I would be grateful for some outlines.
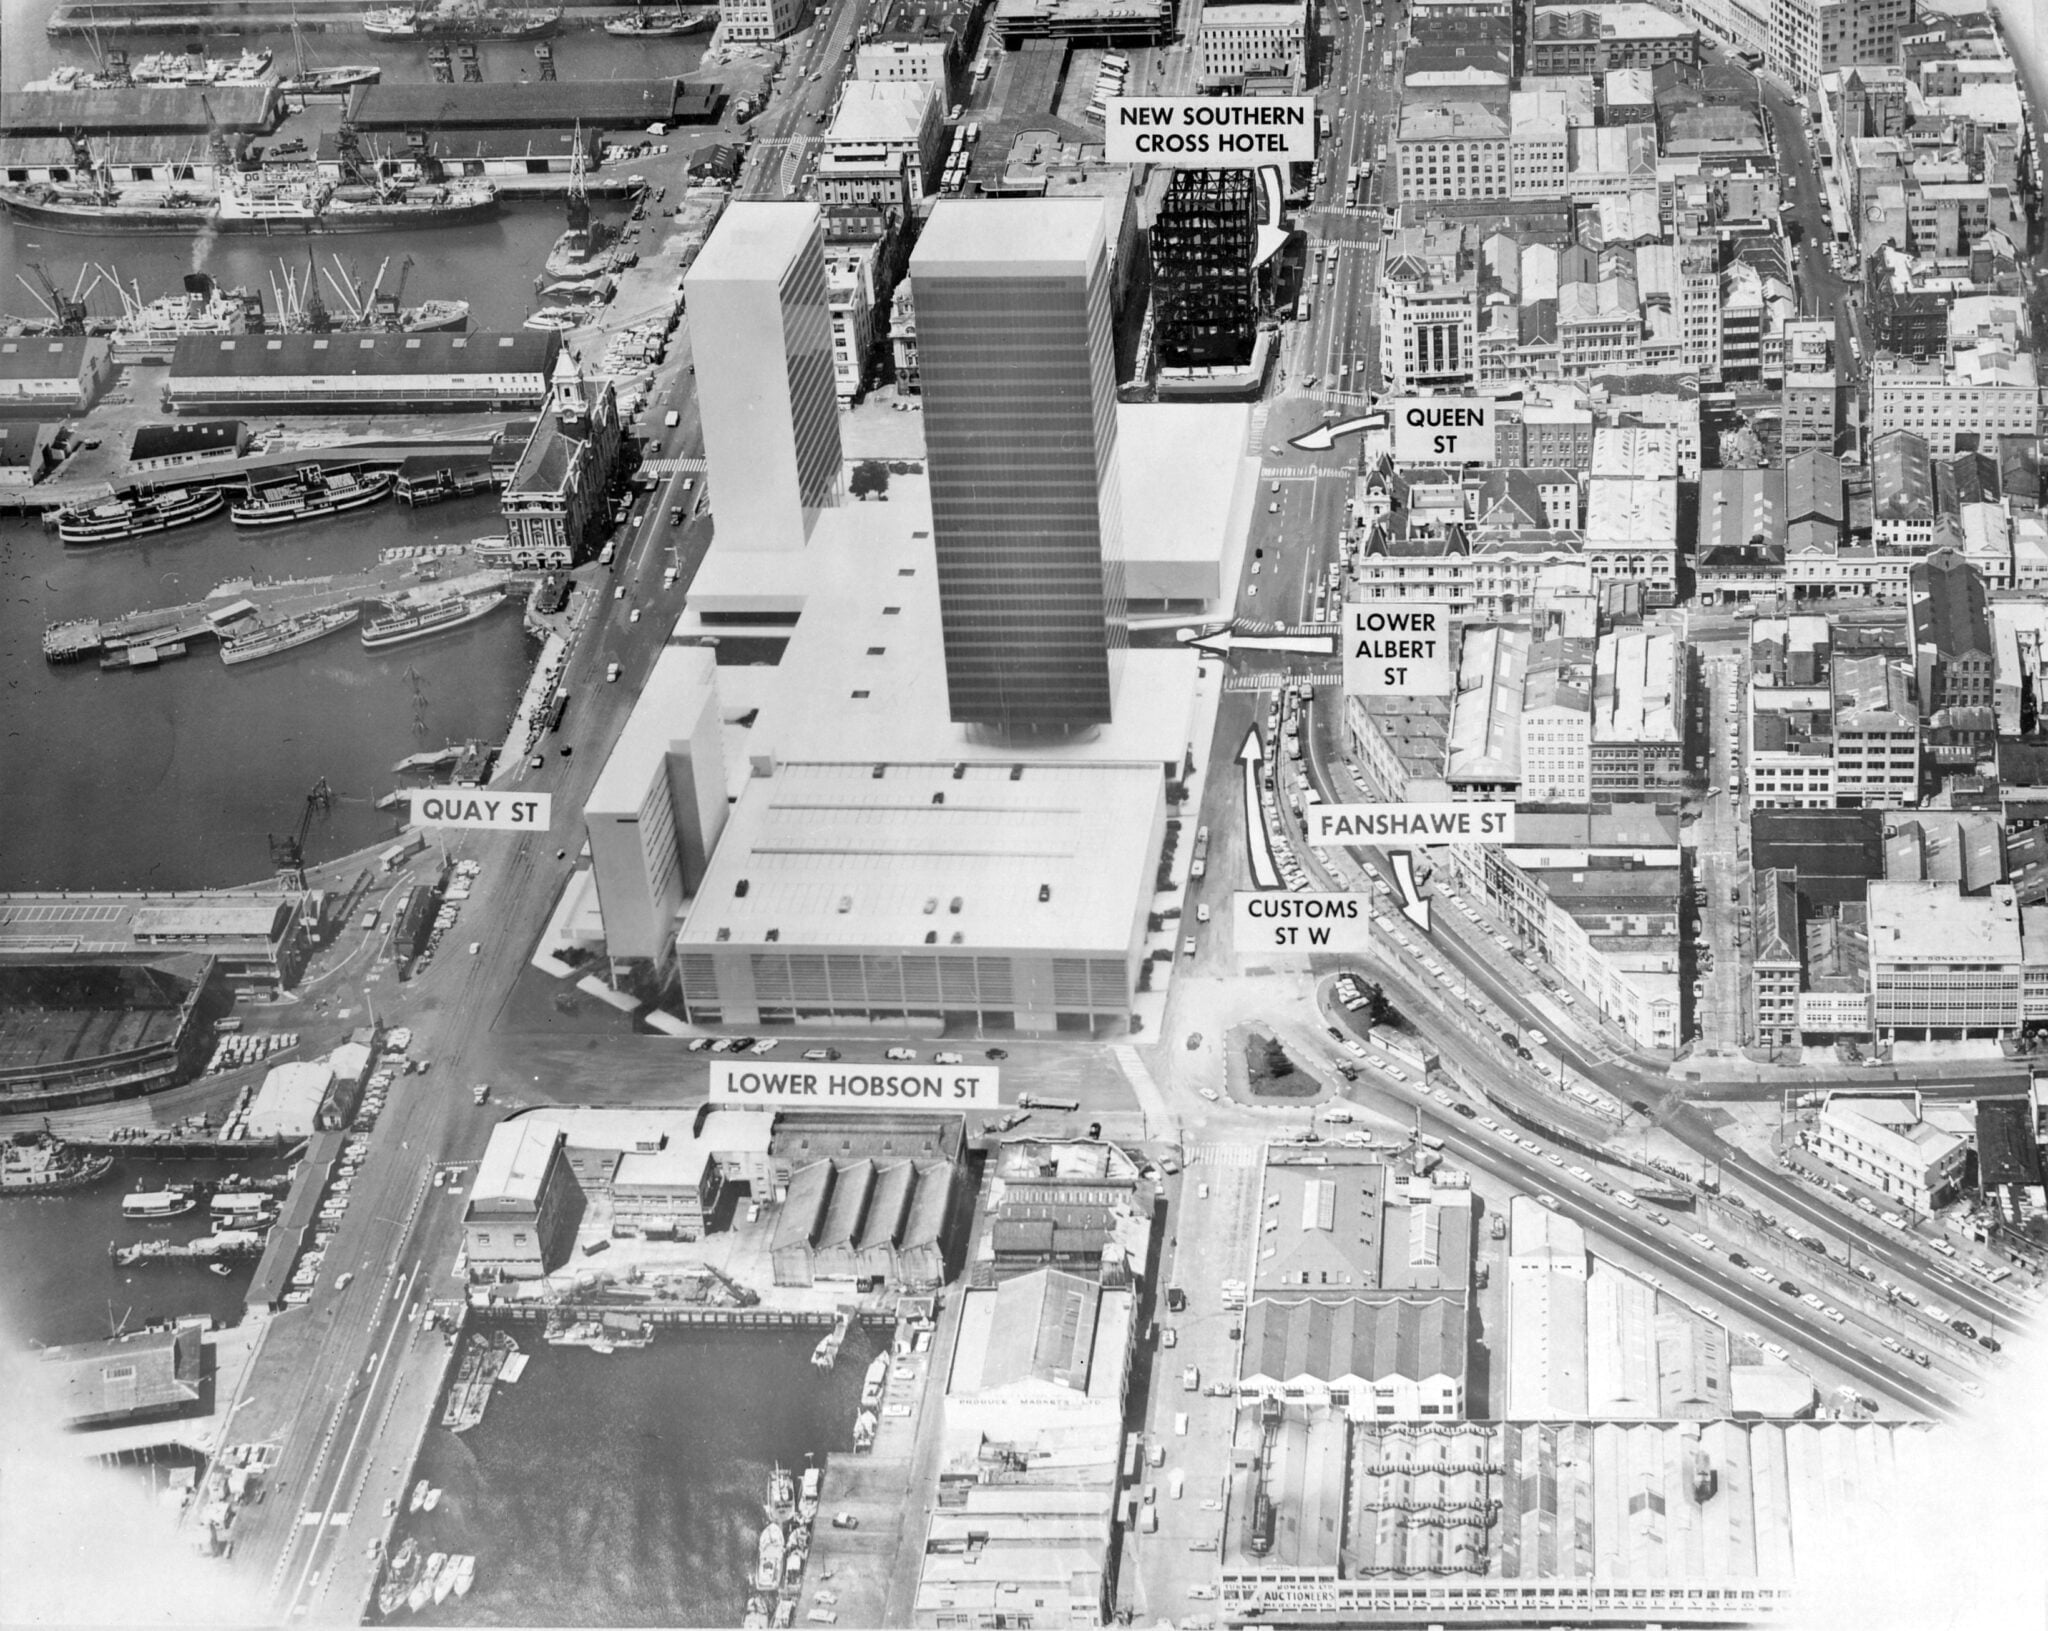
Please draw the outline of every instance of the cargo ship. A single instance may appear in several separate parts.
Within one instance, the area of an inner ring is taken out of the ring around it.
[[[362,633],[362,643],[366,649],[376,649],[448,631],[479,620],[498,608],[507,599],[504,591],[494,591],[476,596],[446,595],[365,623]]]
[[[178,340],[189,335],[228,335],[243,332],[248,324],[249,296],[245,290],[221,290],[205,272],[186,273],[183,293],[143,302],[138,287],[123,287],[117,278],[107,277],[122,299],[124,311],[109,334],[112,360],[119,365],[170,361]]]
[[[603,26],[605,33],[618,37],[637,38],[659,38],[685,35],[709,28],[717,21],[719,14],[715,8],[703,8],[688,12],[675,8],[650,9],[641,6],[631,13],[607,20]]]
[[[226,503],[224,491],[217,488],[159,490],[140,486],[127,494],[93,505],[71,507],[57,512],[56,527],[60,540],[67,546],[83,546],[122,541],[203,521],[218,513]]]
[[[257,629],[245,635],[221,641],[221,661],[230,666],[248,663],[311,643],[356,622],[359,608],[349,606],[329,611],[305,614]]]
[[[562,26],[561,7],[525,8],[469,4],[430,7],[396,5],[366,11],[362,21],[363,30],[376,39],[535,39],[554,35]]]
[[[249,528],[274,527],[364,508],[390,495],[396,479],[392,471],[359,464],[328,468],[306,463],[286,479],[268,482],[250,479],[246,499],[233,505],[229,514],[235,525]]]
[[[181,191],[117,186],[102,167],[89,181],[65,184],[30,183],[0,187],[0,209],[16,221],[53,230],[98,233],[339,233],[466,225],[496,218],[500,208],[495,187],[484,181],[371,185],[359,183],[336,184],[309,168],[279,172],[230,174],[218,197]]]

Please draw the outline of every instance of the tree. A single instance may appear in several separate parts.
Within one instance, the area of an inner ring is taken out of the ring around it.
[[[856,498],[885,494],[889,483],[889,468],[881,461],[867,460],[856,465],[849,481],[849,492]]]
[[[1264,1069],[1267,1076],[1274,1079],[1282,1079],[1292,1074],[1294,1066],[1281,1043],[1275,1038],[1268,1037],[1264,1041]]]
[[[1395,1018],[1395,1012],[1380,986],[1375,983],[1359,980],[1358,984],[1365,998],[1365,1005],[1360,1011],[1369,1026],[1379,1026]]]

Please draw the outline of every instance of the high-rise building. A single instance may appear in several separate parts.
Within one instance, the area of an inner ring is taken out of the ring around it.
[[[1157,359],[1166,367],[1242,366],[1251,359],[1257,336],[1257,277],[1254,268],[1259,222],[1259,191],[1253,170],[1176,170],[1160,203],[1150,235],[1156,296],[1155,324]]]
[[[837,501],[841,464],[831,322],[819,207],[809,203],[734,203],[725,212],[684,281],[712,501],[720,547],[769,550],[801,547],[820,509]]]
[[[911,259],[944,651],[952,720],[1011,733],[1065,732],[1109,722],[1126,637],[1109,257],[1100,202],[1092,200],[942,201],[934,210]]]

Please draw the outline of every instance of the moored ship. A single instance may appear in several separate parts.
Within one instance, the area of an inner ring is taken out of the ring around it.
[[[51,1194],[87,1187],[106,1179],[113,1167],[111,1154],[87,1155],[51,1138],[37,1137],[0,1146],[0,1195],[11,1196]]]
[[[217,488],[159,490],[141,486],[126,494],[95,504],[70,507],[56,513],[56,527],[60,540],[69,547],[115,542],[197,523],[215,515],[225,506],[225,494]]]
[[[246,498],[232,506],[230,513],[234,525],[253,528],[273,527],[364,508],[387,497],[396,482],[393,472],[360,464],[330,467],[307,463],[286,479],[264,483],[251,478]]]
[[[401,471],[396,484],[396,495],[401,502],[414,507],[438,503],[450,499],[490,491],[495,487],[495,478],[486,466],[463,467],[437,466],[426,471]]]
[[[701,8],[691,11],[670,7],[650,9],[639,7],[634,12],[607,20],[603,26],[605,33],[618,37],[639,38],[656,38],[680,36],[710,28],[720,16],[715,8]]]
[[[503,591],[492,591],[478,596],[445,595],[419,603],[366,623],[361,634],[365,649],[376,649],[448,631],[479,620],[493,611],[507,599]]]
[[[130,78],[137,85],[204,87],[216,85],[252,84],[259,82],[271,64],[273,54],[268,50],[245,50],[235,59],[214,59],[206,57],[201,48],[195,46],[184,52],[158,52],[145,55],[130,66]]]
[[[397,39],[455,38],[460,39],[538,39],[558,32],[562,22],[561,7],[525,8],[471,4],[459,4],[430,7],[400,5],[370,10],[363,16],[362,27],[372,38]]]
[[[170,361],[178,340],[189,335],[227,335],[242,332],[248,324],[249,296],[245,290],[221,290],[205,272],[193,272],[184,277],[184,292],[143,302],[139,288],[124,287],[116,277],[104,276],[122,297],[123,313],[109,335],[112,361],[122,365]]]
[[[194,1210],[198,1204],[196,1196],[175,1188],[153,1190],[138,1190],[123,1197],[121,1214],[128,1219],[154,1221],[179,1216]]]
[[[757,1589],[766,1592],[775,1591],[779,1585],[784,1554],[784,1534],[780,1523],[770,1521],[759,1536],[755,1585]]]
[[[325,612],[313,613],[285,620],[221,642],[221,661],[230,666],[245,664],[303,646],[338,631],[356,621],[359,608],[349,606]]]

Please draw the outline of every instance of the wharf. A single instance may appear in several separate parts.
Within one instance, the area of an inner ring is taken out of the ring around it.
[[[263,624],[364,603],[388,604],[416,589],[423,567],[438,574],[439,563],[451,557],[437,557],[433,566],[424,559],[389,562],[356,573],[283,580],[265,585],[242,580],[219,585],[206,600],[103,620],[87,619],[52,625],[45,630],[44,653],[50,663],[74,662],[103,651],[116,654],[120,661],[103,661],[102,667],[147,667],[173,652],[166,647],[219,637],[220,630],[211,618],[235,601],[248,601]],[[465,594],[506,586],[515,575],[507,571],[479,568],[451,578],[434,578],[443,592]],[[145,649],[155,655],[138,658]]]
[[[160,1136],[138,1134],[125,1137],[66,1137],[66,1144],[90,1152],[159,1159],[205,1159],[267,1157],[282,1153],[294,1142],[281,1136],[235,1139],[185,1135]]]
[[[74,0],[54,7],[45,24],[46,33],[53,37],[204,31],[210,41],[232,39],[241,33],[288,29],[295,23],[305,32],[361,32],[365,0],[297,0],[296,5],[275,5],[266,0]],[[592,0],[547,0],[564,8],[563,29],[592,28],[627,9],[615,3],[596,3]]]

